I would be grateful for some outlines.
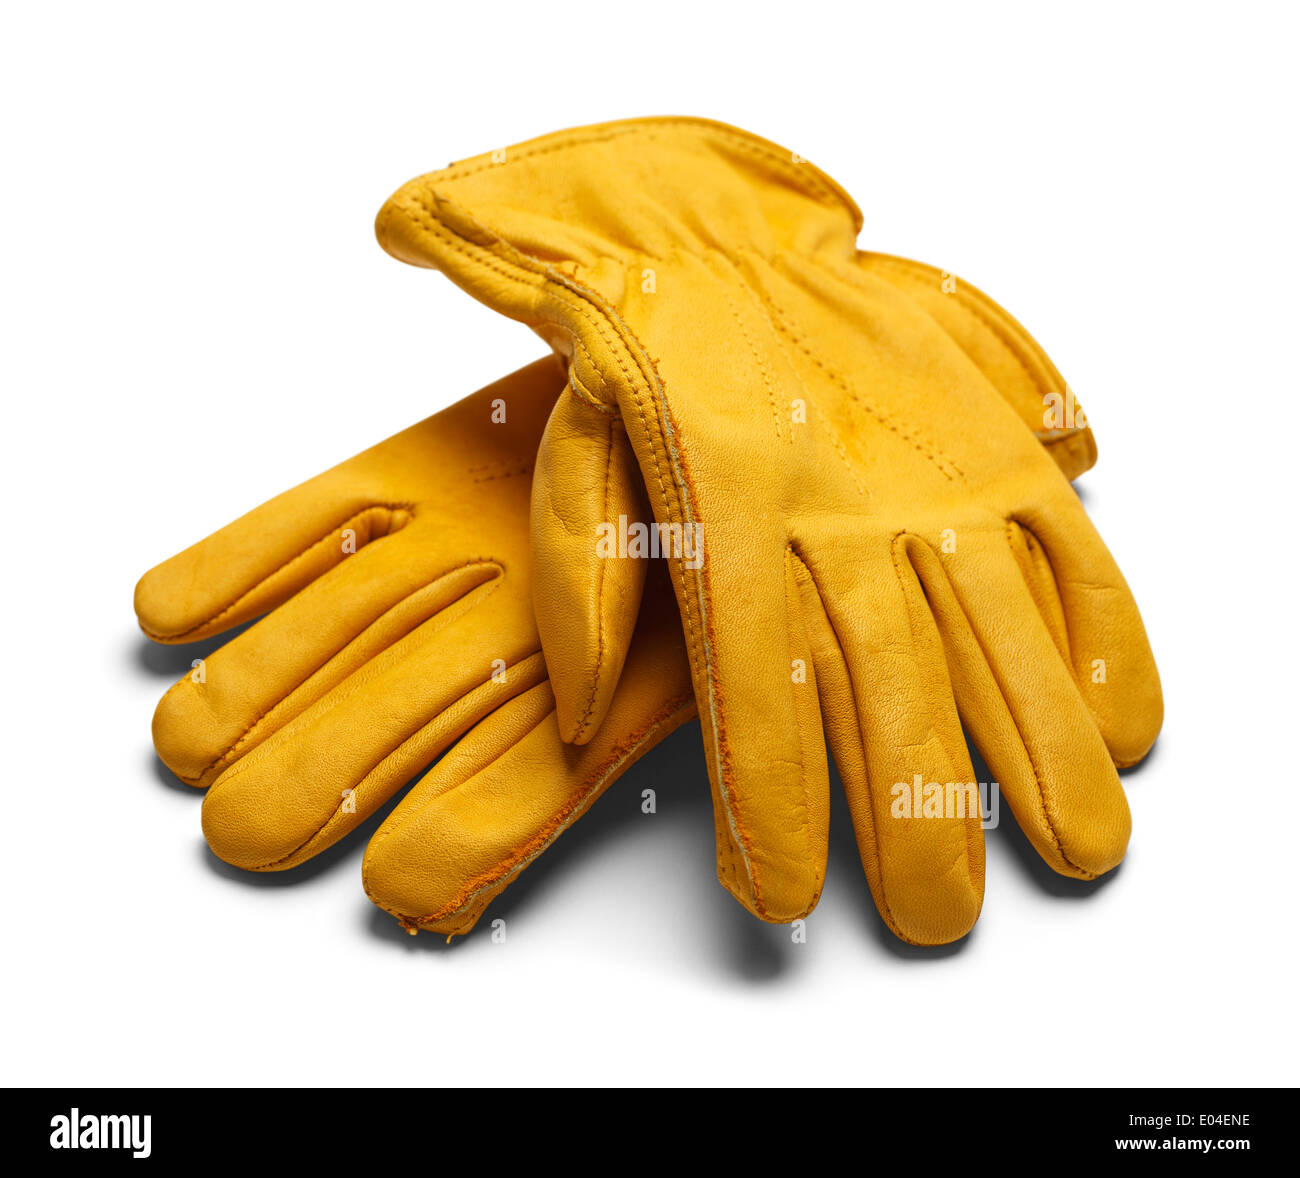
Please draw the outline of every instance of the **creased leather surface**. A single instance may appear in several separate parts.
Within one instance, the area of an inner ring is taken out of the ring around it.
[[[828,738],[845,782],[867,878],[882,917],[905,940],[935,944],[963,935],[978,915],[983,883],[982,835],[973,817],[894,817],[889,800],[896,783],[973,781],[960,723],[965,722],[1036,850],[1059,872],[1088,879],[1115,866],[1126,849],[1130,818],[1115,768],[1143,757],[1163,718],[1159,680],[1136,603],[1066,480],[1000,387],[1007,379],[957,344],[925,302],[864,262],[855,245],[861,214],[836,182],[789,152],[745,132],[701,120],[652,118],[562,132],[412,180],[389,201],[376,222],[381,243],[399,259],[440,269],[486,304],[535,328],[568,361],[571,396],[588,408],[556,414],[568,462],[533,489],[534,537],[594,527],[605,518],[595,470],[610,463],[610,414],[624,426],[656,521],[704,529],[704,562],[668,561],[701,713],[717,820],[720,879],[764,920],[789,921],[814,907],[825,875]],[[562,641],[547,619],[586,609],[608,591],[631,601],[636,573],[591,555],[584,571],[536,569],[536,610],[566,737],[589,739],[620,664],[617,627]],[[1046,436],[1067,465],[1091,461],[1090,438]],[[573,421],[585,418],[589,446],[578,445]]]
[[[216,855],[247,870],[279,870],[300,864],[351,831],[447,749],[452,749],[391,814],[369,846],[363,871],[369,896],[413,928],[466,932],[494,894],[583,811],[624,768],[694,712],[677,616],[663,575],[653,580],[630,642],[631,653],[598,739],[578,750],[561,741],[532,613],[527,522],[532,467],[543,424],[565,378],[553,359],[546,358],[271,501],[144,575],[134,598],[141,627],[158,640],[186,641],[221,632],[266,613],[168,691],[154,715],[154,740],[161,758],[185,781],[209,788],[203,807],[203,832]],[[497,402],[505,403],[506,422],[492,420]]]
[[[250,870],[280,870],[298,865],[346,834],[461,733],[467,730],[385,821],[367,851],[363,874],[368,895],[412,929],[468,932],[487,904],[598,797],[627,766],[695,712],[679,625],[664,568],[653,568],[627,661],[596,739],[579,750],[561,741],[549,685],[537,681],[537,640],[527,593],[526,486],[545,415],[560,390],[564,374],[549,360],[537,363],[270,502],[148,573],[137,587],[136,606],[142,628],[158,641],[186,642],[224,632],[262,614],[268,615],[206,660],[199,681],[187,674],[160,702],[153,727],[159,754],[184,781],[213,787],[204,808],[204,832],[219,857]],[[492,685],[486,659],[509,653],[519,661],[504,685]],[[982,329],[974,318],[952,323],[965,347],[981,344]],[[506,423],[491,420],[498,399],[506,405]],[[506,580],[512,590],[490,602]],[[1014,348],[1036,348],[1026,336]]]

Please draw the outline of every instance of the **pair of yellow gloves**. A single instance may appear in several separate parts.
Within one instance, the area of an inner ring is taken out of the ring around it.
[[[791,922],[816,906],[827,861],[828,739],[847,792],[865,874],[882,919],[906,942],[941,945],[969,932],[981,908],[985,861],[964,724],[1032,844],[1055,871],[1086,880],[1112,869],[1124,855],[1131,823],[1117,771],[1147,753],[1163,718],[1159,678],[1134,599],[1068,482],[1095,461],[1095,446],[1054,366],[1014,319],[978,291],[920,264],[856,250],[861,214],[840,186],[798,156],[745,132],[701,119],[646,119],[569,130],[461,163],[408,183],[383,206],[376,232],[394,257],[443,272],[482,302],[540,332],[555,353],[271,501],[149,572],[136,588],[136,614],[149,637],[172,644],[204,639],[263,615],[168,691],[153,718],[156,749],[179,778],[207,789],[202,828],[216,855],[250,871],[292,868],[340,839],[435,761],[374,835],[363,860],[366,893],[409,928],[459,934],[634,761],[699,709],[716,819],[719,878],[744,906],[766,921]]]

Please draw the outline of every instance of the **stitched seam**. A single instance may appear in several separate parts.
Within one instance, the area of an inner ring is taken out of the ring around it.
[[[595,706],[605,654],[605,609],[604,594],[606,578],[606,561],[599,561],[596,591],[596,631],[597,647],[589,695],[586,706],[578,722],[577,735],[582,736],[588,732]],[[609,517],[610,491],[614,446],[614,423],[610,419],[607,440],[607,454],[602,515],[606,521]]]
[[[570,371],[568,388],[572,395],[608,417],[620,418],[621,414],[616,405],[612,406],[597,399],[585,386],[574,372]]]
[[[739,309],[724,289],[723,296],[734,318],[742,338],[748,347],[753,361],[759,371],[768,396],[768,400],[773,419],[777,440],[782,437],[774,384],[769,367],[762,357],[754,340],[745,325]]]
[[[684,524],[693,524],[696,516],[688,497],[664,479],[659,453],[654,443],[656,432],[650,429],[643,394],[662,387],[662,379],[630,328],[601,300],[598,294],[577,280],[525,256],[494,234],[492,248],[467,241],[437,218],[436,210],[427,203],[434,194],[426,189],[413,194],[419,202],[414,210],[405,206],[392,207],[466,259],[471,266],[488,269],[515,286],[528,288],[584,319],[610,351],[635,404],[645,436],[651,441],[650,450],[656,484],[671,513],[680,516]],[[684,483],[689,483],[676,444],[666,399],[659,397],[666,428],[658,432]],[[692,613],[689,594],[685,594],[688,605],[682,613],[688,646],[697,650],[701,643],[696,631],[697,622]],[[653,373],[653,381],[633,354],[632,341]],[[572,337],[588,357],[594,371],[601,371],[577,335]],[[701,570],[696,570],[696,595],[704,596]],[[626,330],[626,340],[616,330],[612,337],[606,328],[615,328],[615,322]],[[630,359],[636,362],[638,381],[626,363]],[[713,663],[705,641],[704,661],[708,667]],[[542,319],[563,330],[567,327],[562,321]]]
[[[417,816],[430,805],[435,803],[448,791],[444,790],[425,798],[416,807],[414,800],[424,784],[424,776],[407,797],[402,809],[410,808],[414,810],[413,817]],[[373,852],[395,833],[398,828],[398,824],[390,820],[384,822],[372,838],[368,847],[366,856],[367,861]],[[549,686],[548,676],[544,673],[539,679],[528,687],[501,702],[499,706],[504,707],[522,700],[539,686],[545,685]],[[500,759],[508,749],[515,746],[512,744],[487,760],[475,770],[471,771],[461,784],[471,780],[484,770],[493,762]],[[519,739],[523,739],[548,717],[555,714],[555,709],[553,705],[553,691],[552,693],[552,706],[543,718],[537,724],[531,725]],[[543,673],[545,669],[545,656],[543,651],[538,650],[531,653],[521,662],[521,666],[541,654]],[[363,887],[367,876],[367,868],[363,860]],[[435,764],[425,776],[437,772],[439,767]],[[466,731],[457,741],[458,746],[460,740],[466,740],[470,732]],[[425,724],[420,731],[429,726]],[[478,726],[474,724],[469,731]],[[453,755],[457,750],[452,750]],[[419,735],[418,731],[415,736]],[[382,759],[379,763],[383,763]]]
[[[623,353],[629,349],[625,340],[607,335],[604,323],[593,305],[599,297],[581,283],[547,267],[535,271],[515,258],[505,258],[483,246],[475,247],[437,219],[434,210],[424,203],[417,209],[423,216],[415,218],[417,224],[428,230],[474,265],[490,269],[512,284],[540,288],[539,293],[563,307],[580,315],[595,331],[612,353],[628,388],[632,390],[644,428],[647,424],[644,407],[638,394],[638,384],[627,367]],[[651,448],[657,482],[664,500],[671,505],[676,496],[669,496],[660,468],[657,451]],[[518,253],[501,240],[496,238],[496,245]],[[561,329],[565,326],[562,321],[544,320]],[[613,308],[603,308],[605,316],[614,316]],[[641,371],[641,383],[649,385],[648,377]],[[404,207],[398,211],[411,218],[411,211]],[[601,367],[591,360],[593,369],[599,373]],[[654,437],[653,432],[646,428],[646,437]],[[431,193],[420,194],[426,200]],[[476,251],[486,252],[486,258]],[[629,328],[627,335],[634,338]]]
[[[688,648],[702,651],[709,708],[709,729],[713,737],[712,765],[716,766],[718,789],[733,844],[739,852],[750,894],[757,909],[763,910],[762,888],[752,866],[750,837],[740,821],[733,798],[730,764],[723,751],[728,746],[719,686],[714,670],[715,639],[711,611],[707,608],[708,597],[704,566],[702,561],[694,571],[695,598],[687,591],[685,570],[676,573],[683,589],[679,604],[684,599],[687,608],[682,613]],[[691,480],[676,440],[676,427],[664,392],[659,399],[663,412],[663,444],[685,486],[681,501],[690,512],[683,511],[684,524],[693,525],[696,515]],[[697,639],[692,607],[700,609],[699,634]],[[728,862],[724,869],[734,876],[735,864]],[[645,415],[638,398],[638,409]]]
[[[954,461],[940,449],[932,446],[895,421],[888,415],[863,399],[840,372],[823,361],[809,346],[794,325],[793,320],[766,291],[758,287],[755,292],[771,310],[773,323],[805,356],[816,367],[858,407],[909,444],[931,462],[947,480],[953,481],[954,477],[964,481],[964,474]]]
[[[386,763],[423,735],[427,729],[436,724],[448,713],[478,692],[492,685],[492,679],[477,684],[412,733],[369,768],[359,779],[350,799],[355,801],[356,794],[362,790],[369,779]],[[281,858],[259,866],[258,870],[271,870],[300,855],[302,851],[323,835],[327,829],[343,812],[341,808],[347,799],[341,798],[335,809],[316,829],[310,836]],[[540,651],[533,651],[512,668],[507,668],[507,676],[511,670],[519,670],[528,662],[538,657]],[[497,704],[505,704],[538,684],[534,683]],[[368,814],[363,815],[358,806],[358,825]],[[460,738],[453,736],[446,742],[448,746]]]
[[[392,909],[386,908],[392,915],[418,926],[453,917],[464,913],[483,892],[511,882],[542,853],[589,808],[588,803],[600,794],[628,763],[641,753],[649,740],[664,723],[680,718],[683,723],[695,711],[693,693],[678,698],[657,713],[641,731],[633,736],[632,743],[616,753],[612,759],[597,771],[597,777],[579,794],[573,797],[561,820],[547,827],[534,839],[521,858],[512,864],[506,859],[490,870],[481,882],[467,884],[471,889],[466,895],[465,890],[441,909],[412,920]],[[550,719],[548,714],[534,728]]]
[[[1033,529],[1013,516],[1006,520],[1004,532],[1012,558],[1026,583],[1026,589],[1032,600],[1034,595],[1014,541],[1013,527],[1019,528],[1032,538],[1039,548],[1046,563],[1059,597],[1059,586],[1048,548]],[[1060,601],[1061,607],[1063,638],[1066,648],[1063,653],[1063,660],[1069,669],[1073,670],[1073,653],[1074,645],[1071,639],[1068,615],[1064,607],[1064,603]],[[1050,627],[1048,631],[1050,637],[1051,633]]]
[[[956,586],[949,580],[948,584],[954,600],[962,614],[968,632],[981,653],[986,667],[998,690],[1006,713],[1033,774],[1039,797],[1040,815],[1063,862],[1075,871],[1088,878],[1095,878],[1095,873],[1089,872],[1076,864],[1065,854],[1060,837],[1052,820],[1046,801],[1046,794],[1038,766],[1029,750],[1022,734],[1019,720],[1013,711],[1002,678],[979,633],[971,621],[971,616]]]
[[[433,194],[427,189],[412,191],[419,202],[415,208],[390,206],[465,258],[472,267],[495,272],[514,286],[541,288],[538,293],[584,318],[612,351],[634,401],[650,448],[656,483],[671,514],[675,509],[684,524],[693,524],[696,515],[690,491],[690,482],[676,438],[676,430],[660,376],[629,327],[626,340],[616,336],[613,345],[604,330],[606,324],[594,313],[600,298],[580,283],[520,253],[492,234],[493,248],[469,242],[439,220],[427,203]],[[736,846],[740,852],[754,895],[758,892],[750,865],[748,846],[738,825],[732,804],[726,761],[723,755],[725,735],[719,712],[716,678],[713,673],[713,648],[706,582],[702,566],[694,571],[695,595],[686,590],[686,573],[674,567],[673,574],[682,590],[679,601],[688,648],[702,656],[709,699],[710,727],[714,739],[713,763],[717,768],[719,790]],[[661,471],[659,451],[654,444],[657,435],[683,486],[674,485],[670,496]],[[653,372],[653,378],[639,369],[640,381],[630,379],[623,352],[632,357],[632,341]],[[657,433],[649,429],[644,400],[647,391],[662,411],[662,427]],[[612,308],[602,307],[602,314],[609,320],[623,324]],[[501,251],[509,251],[514,257],[503,257]]]
[[[707,143],[712,139],[730,144],[764,161],[778,164],[787,177],[798,181],[807,194],[822,202],[837,208],[848,208],[856,217],[856,210],[833,188],[822,180],[818,172],[795,165],[792,159],[739,132],[688,118],[667,118],[654,120],[638,120],[631,125],[597,132],[578,133],[557,142],[507,149],[504,161],[454,164],[436,174],[441,178],[460,180],[487,171],[509,167],[518,162],[597,143],[605,143],[634,134],[646,134],[653,139],[659,126],[697,127],[701,140]]]
[[[602,401],[584,385],[574,374],[572,365],[565,363],[564,367],[567,372],[569,380],[581,388],[581,396],[590,399],[592,405],[604,413],[621,417],[621,411],[616,402]],[[594,372],[599,375],[600,369],[587,346],[580,336],[574,334],[569,326],[560,320],[552,318],[542,320],[551,326],[565,332],[575,348],[581,352]],[[555,297],[547,290],[543,290],[543,294],[551,298]],[[572,282],[575,287],[581,287],[580,283],[575,278]],[[510,277],[503,270],[503,277]]]
[[[464,601],[478,590],[483,590],[478,596],[484,597],[495,591],[500,584],[504,569],[498,562],[475,559],[448,570],[432,580],[412,590],[390,606],[370,623],[308,672],[295,688],[265,709],[247,725],[235,741],[197,774],[193,776],[175,773],[179,779],[189,784],[199,783],[224,761],[235,759],[232,755],[252,736],[255,730],[268,716],[289,699],[310,679],[336,659],[386,617],[416,595],[437,584],[457,572],[477,566],[495,567],[498,571],[496,576],[469,589],[414,626],[387,648],[391,649],[426,624]],[[188,680],[188,675],[168,689],[167,696],[183,686]]]
[[[913,605],[909,598],[908,588],[905,582],[899,559],[899,539],[906,534],[910,540],[910,534],[897,532],[891,545],[891,559],[904,605],[914,652],[919,652],[922,648],[913,619]],[[940,729],[931,710],[928,697],[922,691],[921,696],[925,701],[928,724],[946,758],[951,762],[951,754],[945,745],[940,735]],[[964,842],[966,859],[965,865],[967,879],[973,883],[971,868],[971,853],[973,816],[968,816],[964,828],[966,837]],[[908,561],[908,567],[919,584],[921,579]],[[940,635],[940,645],[942,650],[942,640]],[[957,768],[950,763],[950,768]],[[974,837],[982,838],[982,834]],[[925,542],[918,538],[919,543]]]
[[[804,726],[798,722],[798,709],[795,684],[788,678],[789,694],[792,711],[796,717],[796,734],[798,742],[799,764],[799,777],[802,795],[802,819],[800,826],[805,836],[804,852],[811,859],[813,854],[808,835],[811,826],[809,815],[812,807]],[[787,655],[793,656],[794,645],[791,630],[795,623],[804,627],[806,641],[806,624],[799,601],[791,602],[787,595],[786,606]],[[815,867],[814,875],[816,882],[815,894],[818,898],[824,883],[824,865]],[[794,554],[791,544],[787,544],[784,556],[787,563]],[[813,674],[815,680],[816,670],[814,662]],[[785,581],[787,594],[789,581]],[[811,660],[811,644],[809,644],[809,654]],[[787,656],[787,664],[791,661]]]
[[[787,547],[787,553],[792,556],[804,570],[817,594],[829,630],[835,642],[836,647],[853,700],[854,712],[854,726],[857,733],[859,749],[863,766],[867,798],[867,810],[870,818],[872,833],[872,842],[876,852],[880,883],[880,904],[882,915],[891,929],[904,941],[910,941],[902,932],[888,899],[880,853],[880,841],[866,753],[866,742],[861,725],[861,709],[843,642],[825,605],[826,598],[810,566],[793,543]]]
[[[843,442],[833,424],[819,412],[819,407],[813,408],[815,401],[794,364],[790,362],[790,371],[804,396],[805,403],[813,413],[818,426],[835,449],[859,494],[870,499],[870,494],[860,479]],[[755,291],[746,283],[740,269],[722,255],[718,255],[719,259],[731,268],[744,288],[753,295],[768,324],[778,348],[781,344],[781,330],[774,321],[771,311],[759,293]],[[756,362],[761,364],[756,346],[751,341],[751,346]],[[794,426],[792,421],[790,442],[794,442]],[[737,322],[741,322],[739,313],[733,309]],[[764,379],[767,380],[767,368],[763,365]],[[778,424],[777,435],[781,436]]]
[[[532,460],[518,462],[514,467],[503,469],[506,463],[489,464],[468,470],[473,483],[478,484],[508,479],[528,475],[532,472],[534,465]],[[494,464],[497,469],[497,473],[482,473],[493,469]]]
[[[645,351],[625,324],[628,341],[615,334],[612,340],[605,328],[623,323],[612,308],[604,306],[598,295],[583,284],[520,253],[498,237],[493,236],[493,248],[469,242],[437,218],[436,211],[427,203],[433,195],[428,189],[412,193],[419,201],[414,211],[406,206],[392,207],[466,259],[473,266],[489,270],[516,286],[540,288],[538,293],[583,318],[611,351],[634,401],[644,434],[651,442],[650,450],[656,484],[665,503],[686,524],[694,523],[695,513],[689,496],[673,485],[671,495],[660,465],[660,454],[654,442],[657,435],[685,485],[690,483],[675,438],[675,428],[665,398],[656,396],[656,389],[662,389],[662,381]],[[697,621],[693,614],[692,605],[704,614],[705,587],[701,569],[695,570],[697,602],[684,590],[687,607],[681,612],[689,648],[702,651],[706,668],[713,664],[704,616]],[[643,397],[647,390],[662,408],[664,429],[650,430]],[[635,341],[654,378],[637,364],[640,381],[633,379],[623,354],[631,358],[631,341]],[[674,571],[677,578],[684,582],[684,573]],[[721,766],[721,749],[715,751]],[[593,369],[598,373],[601,367],[593,362]]]

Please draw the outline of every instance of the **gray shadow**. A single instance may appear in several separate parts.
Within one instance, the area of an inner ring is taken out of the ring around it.
[[[179,779],[161,760],[151,748],[148,754],[149,770],[155,778],[158,784],[172,791],[193,797],[197,801],[201,800],[206,790],[188,784]]]
[[[1090,881],[1076,879],[1058,874],[1042,859],[1017,822],[1004,794],[1000,799],[998,827],[994,830],[985,832],[985,838],[996,837],[1018,863],[1023,872],[1052,897],[1076,901],[1086,900],[1097,894],[1119,875],[1123,867],[1122,863],[1103,876]],[[994,778],[978,750],[968,739],[972,763],[978,781],[990,781]]]
[[[898,960],[917,963],[942,961],[960,954],[973,939],[973,932],[955,943],[938,946],[920,946],[907,943],[898,938],[881,917],[872,897],[863,868],[846,794],[837,768],[832,761],[830,766],[829,851],[825,893],[832,890],[842,898],[845,908],[855,914],[856,922],[878,949]]]
[[[765,924],[741,907],[716,879],[712,806],[698,722],[691,722],[666,739],[611,786],[610,791],[490,904],[482,919],[526,920],[534,905],[548,904],[563,881],[620,845],[651,836],[672,847],[671,888],[660,893],[682,898],[684,919],[700,930],[706,957],[730,977],[753,985],[781,982],[799,962],[802,948],[791,944],[787,926]],[[848,804],[837,768],[830,762],[830,820],[827,877],[823,896],[854,915],[853,922],[877,948],[896,960],[920,963],[943,961],[963,953],[978,931],[945,946],[912,946],[898,939],[878,915],[863,873]],[[412,785],[428,771],[423,769],[349,835],[302,865],[280,872],[250,872],[224,863],[200,840],[196,847],[208,871],[252,890],[303,885],[347,862],[359,866],[366,844]],[[1060,876],[1043,861],[1019,827],[1003,797],[998,829],[990,834],[1009,850],[1023,872],[1050,895],[1075,901],[1091,898],[1119,874],[1120,867],[1091,882]],[[410,951],[449,952],[464,942],[490,945],[488,937],[455,937],[449,944],[441,934],[411,935],[389,914],[365,901],[361,923],[368,935]],[[150,751],[150,768],[160,786],[201,799],[204,792],[182,782]],[[647,788],[656,789],[659,805],[652,836],[634,803],[612,804],[617,796],[626,803]],[[978,750],[967,741],[977,781],[992,777]]]
[[[1159,736],[1143,759],[1130,766],[1118,769],[1118,773],[1123,780],[1139,773],[1151,765],[1156,763],[1161,747],[1161,741]]]
[[[255,624],[258,619],[253,619],[227,631],[193,643],[171,644],[160,644],[138,632],[134,636],[134,649],[133,660],[137,668],[156,676],[177,679],[190,670],[194,659],[206,659],[222,646]]]
[[[671,896],[690,896],[690,919],[703,930],[710,957],[729,975],[748,982],[763,983],[782,978],[791,963],[784,927],[766,925],[741,908],[717,881],[712,806],[698,721],[681,727],[628,770],[597,802],[490,904],[474,930],[479,936],[457,936],[448,944],[444,936],[434,933],[408,934],[391,915],[371,905],[362,919],[368,934],[412,952],[447,952],[463,942],[484,946],[491,945],[483,930],[493,919],[504,918],[508,924],[524,920],[535,907],[550,902],[560,884],[595,861],[609,857],[611,848],[651,836],[673,847]],[[657,810],[654,831],[648,830],[643,816],[632,802],[648,787],[657,791]]]
[[[377,811],[337,842],[298,866],[279,871],[251,871],[231,865],[217,857],[202,838],[198,841],[197,848],[206,868],[219,877],[254,890],[274,889],[305,885],[344,863],[355,863],[358,882],[360,878],[360,862],[368,842],[409,787],[409,783]]]

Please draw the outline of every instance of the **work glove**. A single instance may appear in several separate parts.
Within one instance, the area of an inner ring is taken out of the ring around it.
[[[371,898],[409,924],[452,933],[468,931],[492,897],[629,764],[694,712],[678,621],[666,582],[648,591],[623,680],[611,705],[606,731],[580,750],[561,742],[532,614],[528,533],[529,483],[540,432],[566,378],[548,356],[276,498],[148,572],[137,585],[134,608],[147,636],[168,643],[197,641],[266,615],[205,658],[165,694],[154,714],[153,737],[159,756],[182,781],[204,787],[203,832],[214,853],[235,866],[264,872],[294,867],[329,847],[385,804],[413,777],[438,761],[380,827],[364,859],[365,886]],[[443,833],[426,843],[428,823]]]
[[[389,815],[367,848],[363,874],[368,895],[412,931],[468,932],[489,902],[639,756],[695,713],[684,648],[666,569],[654,567],[619,687],[599,734],[580,749],[562,742],[534,625],[529,580],[528,483],[546,416],[565,383],[563,368],[547,358],[272,500],[148,573],[136,587],[136,611],[145,634],[162,643],[193,643],[257,621],[192,668],[161,700],[152,723],[158,755],[181,780],[209,790],[203,806],[203,830],[214,854],[248,870],[282,870],[304,862],[355,828],[451,746]],[[1042,400],[1066,391],[1059,374],[1019,325],[979,292],[916,263],[865,254],[862,262],[923,300],[949,286],[934,311],[986,372],[1003,372],[1015,410],[1063,468],[1077,474],[1096,458],[1090,429],[1042,427]]]
[[[599,732],[622,670],[647,561],[610,559],[592,538],[648,495],[682,619],[714,796],[720,880],[763,920],[787,922],[812,910],[825,877],[828,804],[826,737],[844,781],[866,875],[881,916],[903,940],[932,945],[962,936],[976,920],[982,893],[982,830],[965,786],[975,780],[961,726],[964,722],[1031,843],[1058,873],[1089,880],[1121,861],[1131,824],[1116,768],[1139,761],[1156,738],[1163,712],[1158,675],[1133,596],[1067,482],[980,368],[911,296],[859,264],[860,211],[834,181],[789,151],[719,123],[659,118],[580,128],[475,158],[412,181],[390,199],[376,221],[381,244],[401,260],[441,270],[482,302],[535,328],[568,363],[569,385],[546,426],[532,491],[533,550],[564,555],[535,565],[534,604],[564,737],[580,744]]]

